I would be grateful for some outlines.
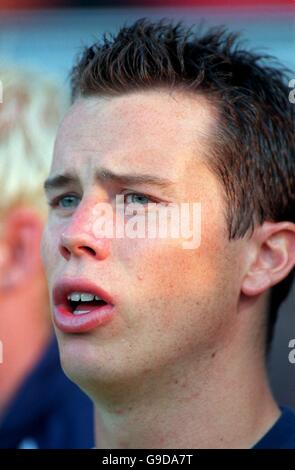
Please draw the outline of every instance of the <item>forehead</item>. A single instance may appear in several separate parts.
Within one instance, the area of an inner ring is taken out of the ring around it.
[[[61,168],[75,170],[79,173],[102,166],[114,171],[123,172],[132,169],[135,173],[145,171],[151,173],[157,171],[164,172],[166,177],[175,177],[194,158],[202,160],[210,144],[210,139],[216,120],[214,111],[203,96],[194,96],[187,92],[160,90],[149,90],[151,91],[136,92],[114,97],[93,97],[80,99],[70,108],[59,129],[54,152],[53,170]]]

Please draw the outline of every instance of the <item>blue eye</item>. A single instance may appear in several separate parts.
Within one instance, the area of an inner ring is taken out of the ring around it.
[[[132,193],[126,195],[126,203],[137,204],[143,204],[141,205],[147,204],[152,201],[150,199],[150,198],[142,194]],[[130,198],[130,200],[127,199]]]
[[[76,196],[65,196],[61,198],[60,199],[58,202],[59,207],[66,208],[70,208],[75,207],[77,206],[79,202],[79,198]]]

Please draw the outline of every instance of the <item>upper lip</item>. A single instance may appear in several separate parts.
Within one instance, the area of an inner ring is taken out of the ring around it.
[[[90,293],[99,297],[109,304],[113,304],[113,300],[110,294],[103,289],[92,282],[82,278],[66,278],[56,282],[53,287],[53,299],[54,305],[57,305],[67,303],[67,296],[74,292],[83,292]]]

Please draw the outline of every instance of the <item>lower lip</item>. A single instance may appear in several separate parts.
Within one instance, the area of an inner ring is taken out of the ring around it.
[[[114,306],[110,304],[106,304],[95,309],[88,313],[77,315],[73,314],[69,307],[65,305],[58,305],[54,307],[53,312],[53,320],[56,327],[63,332],[68,333],[82,333],[90,331],[106,324],[113,318],[114,314]]]

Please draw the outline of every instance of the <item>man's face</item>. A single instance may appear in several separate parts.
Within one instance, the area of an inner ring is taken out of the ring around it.
[[[81,386],[137,377],[150,373],[160,374],[164,367],[181,365],[188,361],[198,361],[220,348],[235,331],[237,302],[240,294],[242,251],[240,241],[229,242],[225,218],[225,206],[220,185],[205,163],[210,147],[216,118],[204,99],[183,93],[156,90],[132,93],[112,98],[94,97],[77,101],[69,111],[59,129],[50,177],[66,173],[76,174],[80,180],[48,192],[50,201],[61,195],[75,195],[74,200],[65,199],[62,207],[56,205],[50,211],[49,219],[43,238],[42,251],[47,273],[53,310],[52,288],[63,279],[83,279],[106,291],[113,301],[112,319],[84,332],[66,332],[56,328],[64,370]],[[128,202],[140,202],[146,211],[146,197],[158,204],[200,202],[202,210],[201,245],[194,249],[183,249],[183,237],[149,238],[102,238],[93,232],[93,214],[99,201],[113,205],[117,194],[125,194]],[[162,187],[150,182],[138,182],[130,184],[110,179],[100,180],[94,176],[102,167],[115,174],[150,175],[172,181],[171,185]]]

